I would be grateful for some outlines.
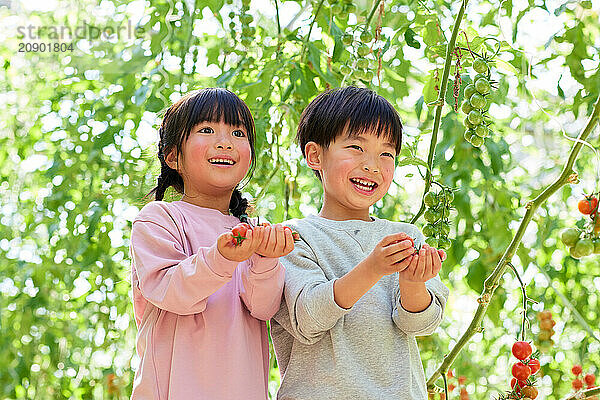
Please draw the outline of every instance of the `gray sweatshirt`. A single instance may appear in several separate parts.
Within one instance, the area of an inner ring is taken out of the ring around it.
[[[333,283],[352,269],[367,256],[381,239],[390,234],[404,232],[415,239],[417,245],[423,243],[424,237],[415,225],[374,218],[370,221],[355,220],[335,221],[315,216],[309,216],[304,219],[287,221],[286,225],[294,228],[301,236],[293,251],[287,256],[280,259],[286,270],[284,293],[281,306],[271,322],[271,332],[282,380],[277,398],[281,400],[368,399],[427,400],[425,376],[415,337],[432,334],[441,322],[449,291],[437,276],[424,284],[432,296],[431,304],[423,311],[415,313],[403,310],[399,297],[411,294],[399,292],[397,273],[383,277],[350,309],[340,308],[334,300]]]

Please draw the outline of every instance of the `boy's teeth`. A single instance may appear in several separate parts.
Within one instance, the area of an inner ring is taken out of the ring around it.
[[[365,181],[361,179],[358,179],[354,178],[350,180],[355,184],[361,187],[365,190],[372,190],[375,188],[376,184],[377,183]]]
[[[214,159],[209,159],[209,162],[214,163],[218,163],[229,164],[231,165],[235,163],[231,160],[218,158],[212,158]]]

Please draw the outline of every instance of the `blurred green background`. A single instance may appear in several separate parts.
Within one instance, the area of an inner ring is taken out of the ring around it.
[[[370,87],[392,102],[402,117],[405,128],[403,149],[390,193],[373,208],[376,216],[407,222],[419,211],[424,185],[423,177],[432,128],[434,108],[444,64],[445,50],[461,1],[430,0],[384,0],[382,13],[374,0],[305,1],[259,0],[113,1],[0,1],[0,10],[0,230],[0,399],[128,399],[137,362],[134,341],[136,330],[131,308],[128,246],[131,223],[155,183],[159,165],[155,157],[161,111],[191,89],[221,85],[239,94],[251,108],[257,124],[259,164],[244,193],[256,200],[257,214],[276,222],[318,211],[321,189],[293,141],[299,115],[310,100],[327,88],[351,84]],[[452,291],[445,318],[435,335],[419,338],[426,375],[431,375],[469,324],[486,276],[492,271],[512,238],[528,202],[559,175],[573,143],[564,137],[578,135],[599,93],[600,1],[474,1],[468,4],[457,44],[462,48],[459,75],[452,65],[449,84],[460,78],[459,105],[464,87],[473,76],[468,48],[490,55],[499,47],[491,72],[498,88],[490,97],[493,134],[480,149],[464,141],[463,115],[454,111],[453,86],[449,86],[434,161],[434,179],[457,190],[450,219],[452,246],[440,276]],[[535,339],[539,332],[536,311],[550,309],[556,321],[554,343],[541,357],[542,375],[537,382],[541,398],[558,399],[571,392],[571,364],[580,362],[585,373],[597,373],[600,365],[599,319],[600,257],[570,258],[559,239],[560,229],[582,223],[576,202],[598,187],[598,159],[590,148],[584,147],[575,165],[582,182],[562,188],[536,213],[513,263],[527,284],[527,295],[539,302],[526,314],[531,324],[527,339]],[[509,270],[502,280],[484,321],[485,332],[476,334],[452,366],[456,375],[467,376],[466,387],[471,399],[489,399],[509,389],[512,344],[519,332],[521,295],[518,282]],[[359,55],[363,30],[375,37],[366,56]],[[275,396],[280,377],[273,358],[269,395]],[[597,128],[588,141],[597,151],[599,144]]]

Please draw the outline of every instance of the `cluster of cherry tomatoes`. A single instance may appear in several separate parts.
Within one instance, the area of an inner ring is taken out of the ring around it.
[[[466,388],[466,384],[467,378],[461,375],[457,379],[459,389],[460,393],[460,400],[469,400],[469,395]],[[448,383],[448,394],[452,393],[457,387],[457,385],[453,383]],[[449,380],[455,377],[452,370],[449,370],[447,374]],[[445,400],[445,393],[439,393],[439,400]],[[430,394],[429,399],[432,400],[436,397],[432,394]]]
[[[490,135],[489,124],[485,119],[489,105],[486,99],[492,88],[490,81],[490,73],[487,60],[478,56],[473,62],[473,68],[477,74],[474,78],[472,84],[468,84],[464,90],[464,95],[465,99],[461,107],[462,110],[466,115],[464,122],[466,130],[463,138],[476,147],[480,147],[483,143],[485,138]]]
[[[589,216],[590,220],[584,223],[584,228],[580,229],[575,227],[565,229],[561,235],[561,240],[569,249],[569,253],[573,258],[577,259],[594,254],[600,254],[600,214],[598,204],[598,193],[587,195],[584,199],[579,201],[578,206],[579,211],[585,216]]]
[[[448,235],[450,231],[449,219],[451,204],[454,199],[454,194],[451,188],[443,187],[439,192],[430,191],[425,194],[424,199],[424,204],[428,207],[424,214],[424,218],[428,223],[423,229],[423,233],[427,238],[426,243],[433,247],[444,249],[448,249],[451,245]]]
[[[582,381],[581,377],[583,370],[581,365],[576,364],[572,367],[571,371],[575,376],[572,382],[572,386],[575,391],[578,391],[582,389],[585,383],[588,389],[594,388],[596,378],[594,374],[589,373],[584,376]],[[589,398],[592,400],[598,400],[598,396],[593,396]]]
[[[252,225],[245,222],[241,222],[232,228],[231,232],[232,236],[232,243],[237,246],[241,244],[247,237],[246,235],[249,230],[252,230]],[[298,232],[292,230],[288,227],[284,228],[292,231],[292,236],[295,242],[300,239]],[[264,222],[259,225],[262,226],[269,226],[268,222]]]
[[[536,315],[539,321],[539,325],[540,331],[536,339],[535,344],[538,349],[547,354],[554,345],[554,341],[552,338],[555,332],[553,328],[556,324],[556,321],[552,317],[551,311],[547,310],[543,310]]]
[[[351,47],[351,53],[355,53],[346,63],[340,66],[340,73],[349,78],[358,79],[367,82],[371,82],[374,77],[374,72],[377,68],[375,56],[369,57],[372,52],[371,48],[374,44],[374,37],[367,27],[360,33],[359,40],[355,40],[354,32],[344,33],[342,37],[342,43],[347,47]],[[333,4],[332,9],[337,5]]]
[[[525,341],[516,341],[512,347],[512,353],[519,361],[513,364],[511,372],[513,376],[511,380],[511,391],[508,397],[514,399],[535,399],[538,395],[538,390],[534,387],[535,381],[533,377],[540,369],[540,363],[538,358],[534,355],[532,355],[533,351],[531,345]]]
[[[237,15],[241,25],[239,41],[243,46],[248,47],[251,45],[255,37],[256,32],[256,28],[249,25],[254,20],[253,16],[249,12],[250,0],[242,0],[242,6],[239,15],[232,11],[228,14],[231,21],[229,25],[231,32],[232,38],[237,39],[236,24],[234,20]]]

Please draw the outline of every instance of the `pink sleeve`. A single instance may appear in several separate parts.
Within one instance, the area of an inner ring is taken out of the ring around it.
[[[206,307],[206,299],[226,283],[230,281],[238,263],[224,258],[217,249],[216,244],[207,248],[199,248],[196,254],[191,256],[186,255],[176,233],[171,232],[168,228],[156,222],[141,220],[135,220],[133,226],[131,236],[131,251],[133,264],[139,280],[138,286],[144,298],[159,308],[181,315],[186,315],[203,312]]]
[[[278,258],[264,258],[257,255],[253,254],[241,270],[242,286],[240,290],[240,296],[253,317],[262,320],[268,320],[278,311],[281,301],[281,297],[283,289],[285,276],[285,271]]]

